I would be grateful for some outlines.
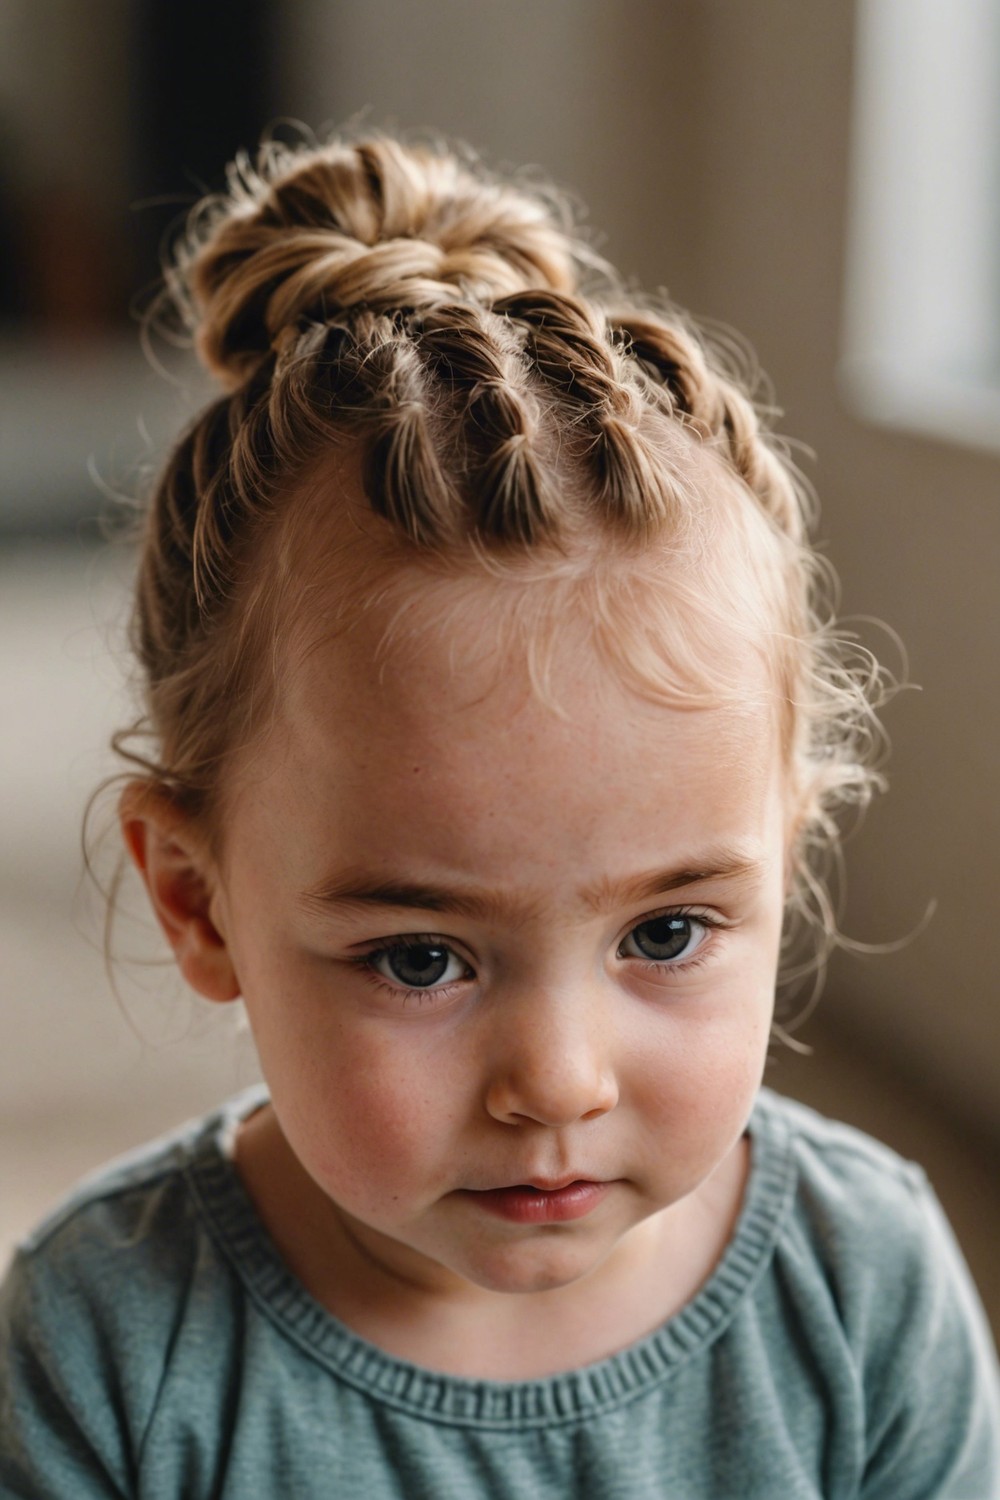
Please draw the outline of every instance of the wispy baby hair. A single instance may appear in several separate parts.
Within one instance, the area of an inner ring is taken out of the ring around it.
[[[791,778],[800,802],[801,891],[810,884],[808,851],[834,846],[838,808],[866,800],[878,777],[871,767],[873,673],[853,664],[823,602],[827,576],[808,547],[809,493],[720,352],[678,310],[630,295],[577,229],[564,199],[539,185],[494,178],[467,153],[373,134],[320,145],[265,144],[254,162],[244,154],[228,170],[228,190],[196,207],[177,248],[155,316],[177,319],[224,390],[182,437],[155,486],[146,522],[135,612],[135,638],[145,682],[147,751],[118,736],[118,748],[211,830],[228,759],[254,735],[268,698],[266,660],[273,659],[280,558],[296,495],[332,454],[357,449],[367,503],[401,558],[418,565],[479,567],[588,578],[597,613],[614,611],[612,586],[593,592],[602,564],[611,556],[638,587],[653,556],[704,552],[726,514],[757,551]],[[638,608],[647,628],[663,615]],[[710,502],[713,479],[729,499]]]

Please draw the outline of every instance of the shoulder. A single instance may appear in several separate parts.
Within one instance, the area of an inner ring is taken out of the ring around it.
[[[803,1275],[811,1275],[833,1301],[848,1334],[868,1344],[882,1327],[900,1319],[939,1284],[943,1275],[964,1289],[969,1277],[953,1235],[923,1168],[857,1129],[826,1118],[806,1106],[763,1090],[758,1108],[764,1146],[787,1154],[792,1198],[778,1250],[789,1259],[798,1256]]]
[[[154,1255],[161,1273],[165,1268],[164,1253],[170,1251],[182,1259],[187,1242],[185,1231],[197,1233],[201,1220],[197,1210],[197,1180],[213,1160],[224,1164],[236,1125],[266,1096],[260,1086],[245,1090],[205,1116],[191,1120],[123,1155],[84,1177],[17,1245],[15,1264],[36,1268],[41,1275],[58,1275],[61,1266],[72,1264],[75,1273],[83,1272],[91,1262],[106,1271],[119,1255],[129,1253],[130,1274],[139,1271],[143,1250]],[[161,1244],[160,1228],[169,1228],[169,1245]]]
[[[984,1475],[1000,1481],[1000,1386],[995,1348],[983,1309],[951,1228],[923,1169],[854,1128],[825,1119],[804,1106],[764,1091],[758,1108],[762,1142],[785,1155],[791,1188],[784,1222],[775,1246],[773,1269],[788,1316],[806,1333],[815,1362],[854,1390],[863,1410],[870,1485],[863,1494],[909,1495],[910,1472],[941,1476],[942,1486],[927,1493],[975,1495]],[[946,1487],[959,1473],[979,1476],[968,1489]]]
[[[826,1117],[805,1105],[762,1089],[755,1114],[763,1126],[762,1137],[768,1143],[779,1143],[789,1156],[795,1184],[795,1213],[803,1223],[808,1223],[834,1250],[841,1241],[854,1247],[856,1239],[874,1238],[878,1250],[887,1255],[909,1243],[914,1229],[919,1227],[933,1194],[922,1168],[858,1129]]]
[[[228,1299],[238,1301],[238,1284],[212,1238],[211,1219],[200,1202],[199,1180],[214,1162],[225,1172],[224,1136],[253,1100],[249,1093],[202,1120],[194,1121],[88,1177],[19,1244],[0,1291],[0,1404],[8,1462],[27,1433],[44,1430],[46,1451],[101,1453],[109,1473],[122,1476],[150,1418],[180,1329],[189,1320],[192,1301],[202,1308],[206,1325]],[[32,1443],[32,1461],[41,1449]]]

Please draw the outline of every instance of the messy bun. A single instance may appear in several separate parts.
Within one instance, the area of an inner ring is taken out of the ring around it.
[[[536,579],[548,566],[593,573],[594,559],[628,555],[636,584],[650,555],[697,555],[725,508],[741,538],[734,550],[757,561],[758,617],[769,640],[791,787],[802,805],[800,851],[835,843],[837,808],[867,799],[878,778],[869,766],[874,720],[865,691],[878,677],[851,662],[822,605],[823,572],[807,545],[808,493],[725,359],[676,309],[627,296],[612,271],[590,248],[558,194],[490,177],[468,154],[374,135],[320,146],[266,146],[254,163],[243,155],[229,168],[227,192],[196,208],[179,245],[156,316],[171,307],[226,393],[198,417],[172,454],[152,495],[139,578],[134,634],[146,681],[148,755],[121,736],[118,747],[211,828],[228,759],[254,734],[269,693],[260,673],[281,628],[273,551],[303,477],[344,447],[359,454],[365,497],[401,555],[449,560],[531,559]],[[684,599],[690,617],[705,615],[704,641],[736,607],[720,568],[702,567],[702,604],[694,589]],[[659,614],[636,604],[637,631],[666,616],[661,571]],[[621,648],[621,671],[641,676],[642,654]],[[700,671],[724,670],[724,652],[704,650]],[[682,640],[653,642],[661,663]],[[610,631],[626,625],[604,601]]]
[[[451,156],[423,147],[407,148],[389,138],[378,137],[304,154],[272,144],[254,167],[245,155],[229,167],[227,196],[210,200],[194,217],[168,286],[183,305],[203,362],[231,390],[247,378],[290,331],[364,308],[374,312],[427,309],[455,299],[489,305],[498,298],[531,288],[574,292],[581,258],[593,259],[570,237],[554,196],[515,188],[475,173]]]

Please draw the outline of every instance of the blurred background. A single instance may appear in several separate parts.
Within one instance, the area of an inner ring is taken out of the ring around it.
[[[125,888],[114,989],[103,966],[101,901],[81,876],[80,825],[90,792],[114,768],[106,740],[129,716],[126,628],[130,549],[119,517],[204,389],[183,357],[156,371],[140,350],[137,319],[155,283],[161,244],[201,193],[222,185],[224,162],[277,120],[301,120],[316,130],[352,119],[456,134],[500,167],[536,164],[586,204],[603,250],[629,276],[746,335],[771,379],[784,414],[778,425],[818,455],[804,463],[821,496],[823,547],[842,575],[844,614],[887,621],[905,643],[914,684],[888,707],[892,788],[849,844],[845,931],[888,952],[837,954],[820,1007],[795,1034],[812,1055],[777,1049],[767,1081],[864,1127],[924,1162],[955,1224],[996,1326],[1000,1326],[998,919],[1000,844],[997,560],[1000,554],[1000,28],[993,0],[836,0],[810,7],[791,0],[176,0],[1,0],[0,12],[0,664],[4,725],[0,753],[0,1262],[17,1236],[82,1172],[255,1078],[254,1054],[237,1017],[180,994],[131,889]],[[98,872],[109,878],[115,854],[106,802],[92,819]],[[865,622],[857,628],[898,669],[894,638]],[[118,513],[111,541],[98,521]]]

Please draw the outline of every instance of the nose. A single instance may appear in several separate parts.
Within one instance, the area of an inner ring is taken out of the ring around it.
[[[600,1117],[616,1107],[619,1096],[612,1037],[597,1005],[580,994],[535,994],[498,1006],[490,1048],[491,1064],[485,1102],[490,1116],[504,1123],[535,1123],[559,1128]]]

